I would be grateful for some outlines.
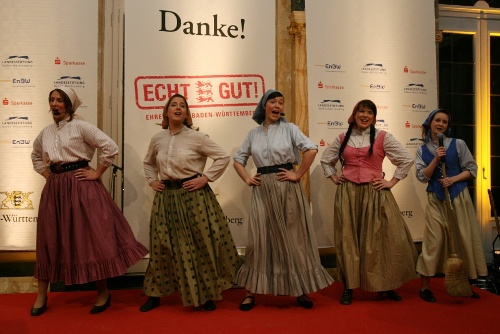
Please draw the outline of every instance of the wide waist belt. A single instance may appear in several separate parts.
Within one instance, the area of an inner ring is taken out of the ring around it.
[[[197,178],[199,175],[197,174],[190,177],[178,180],[162,180],[162,181],[167,189],[181,189],[183,184],[184,183],[190,180]]]
[[[89,165],[88,161],[81,160],[83,161],[78,161],[69,163],[61,164],[51,164],[50,167],[50,171],[57,174],[66,172],[79,169],[82,168],[88,167]]]
[[[263,174],[276,173],[280,171],[280,168],[283,168],[289,170],[293,170],[293,164],[289,163],[286,164],[278,165],[261,167],[257,168],[257,173]]]

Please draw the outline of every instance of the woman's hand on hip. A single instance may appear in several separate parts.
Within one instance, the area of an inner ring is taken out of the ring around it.
[[[202,188],[207,184],[209,180],[208,179],[205,175],[200,176],[202,177],[198,177],[183,183],[182,187],[187,190],[190,191],[192,191],[197,190]]]
[[[152,181],[150,184],[151,188],[155,191],[158,192],[164,191],[163,190],[165,187],[164,182],[160,180],[154,180],[156,181]]]
[[[75,171],[75,175],[79,180],[84,181],[90,181],[99,179],[101,175],[95,170],[92,168],[80,168],[82,169],[78,169]]]
[[[293,170],[288,170],[284,168],[280,168],[280,172],[276,173],[277,180],[282,182],[285,181],[289,181],[296,182],[300,180],[300,179],[297,175]]]

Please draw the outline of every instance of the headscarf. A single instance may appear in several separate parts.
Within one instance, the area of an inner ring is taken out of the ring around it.
[[[265,118],[265,107],[270,95],[273,93],[278,93],[282,96],[284,95],[279,91],[271,89],[268,89],[262,97],[256,108],[252,117],[253,120],[260,125],[264,122]],[[280,122],[281,121],[286,123],[286,119],[284,118],[284,114],[282,113],[280,118]]]
[[[432,120],[436,113],[441,112],[443,112],[447,114],[449,118],[448,126],[446,131],[444,133],[445,137],[449,137],[451,133],[451,117],[447,111],[443,109],[437,108],[432,111],[425,120],[422,124],[423,127],[427,127],[428,129],[426,135],[425,142],[429,142],[431,134],[430,124]]]
[[[78,107],[82,104],[82,101],[81,100],[73,89],[73,88],[65,86],[55,87],[63,91],[69,98],[72,104],[72,107],[74,113]]]

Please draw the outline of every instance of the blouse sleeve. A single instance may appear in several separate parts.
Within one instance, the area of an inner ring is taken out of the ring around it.
[[[473,177],[476,178],[477,176],[477,171],[478,167],[471,153],[466,144],[463,140],[457,138],[456,141],[456,146],[459,157],[460,165],[460,167],[462,171],[466,170],[470,172]]]
[[[430,178],[426,177],[423,171],[427,166],[422,157],[422,146],[417,149],[416,156],[416,176],[417,180],[423,183],[425,183],[429,182]]]
[[[46,170],[47,166],[45,162],[43,160],[43,149],[42,142],[43,130],[36,138],[33,144],[33,149],[31,154],[31,158],[34,170],[38,173],[41,174]]]
[[[242,144],[235,154],[234,153],[233,160],[245,166],[246,166],[248,159],[251,155],[251,137],[252,131],[247,134],[247,136]]]
[[[158,180],[158,169],[156,165],[156,158],[157,152],[155,142],[155,137],[153,137],[150,142],[146,155],[143,161],[143,165],[145,176],[149,185],[152,182]]]
[[[414,163],[414,159],[401,143],[390,133],[386,133],[384,140],[384,147],[385,153],[387,157],[396,168],[393,177],[399,180],[406,178],[409,171],[411,167]]]
[[[100,149],[99,163],[105,167],[111,166],[115,157],[118,153],[118,147],[116,143],[108,136],[102,131],[96,127],[91,124],[86,122],[85,123],[81,122],[84,124],[82,133],[86,142],[96,148]]]
[[[203,173],[210,181],[214,181],[220,177],[224,172],[229,164],[230,158],[228,154],[207,135],[204,135],[201,141],[201,154],[212,159],[213,161],[212,165]]]
[[[329,178],[332,175],[336,174],[337,170],[335,166],[339,159],[338,155],[340,146],[340,140],[338,135],[334,140],[332,144],[328,147],[326,149],[323,153],[320,162],[323,169],[325,177]]]
[[[318,146],[303,133],[298,126],[292,123],[286,123],[286,125],[290,128],[291,132],[292,139],[296,146],[296,147],[300,149],[303,153],[309,150],[317,150]]]

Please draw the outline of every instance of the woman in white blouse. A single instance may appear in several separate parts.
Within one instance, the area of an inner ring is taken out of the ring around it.
[[[236,283],[246,289],[246,296],[240,304],[241,311],[250,311],[254,305],[254,294],[266,294],[296,296],[298,304],[305,308],[313,308],[313,303],[307,295],[330,285],[334,281],[321,265],[308,201],[304,194],[300,179],[308,170],[317,152],[317,145],[304,135],[296,125],[286,122],[283,116],[284,98],[281,92],[274,90],[268,90],[261,99],[252,118],[260,125],[249,132],[245,140],[233,158],[235,170],[247,185],[252,187],[252,192],[248,230],[248,243],[245,253],[245,263],[237,274]],[[252,177],[245,168],[251,155],[257,168],[257,173]],[[303,151],[302,163],[298,150]],[[295,170],[293,165],[299,165]]]
[[[349,126],[347,132],[338,136],[322,155],[321,163],[325,176],[337,185],[334,207],[334,232],[338,279],[344,282],[344,291],[340,300],[341,304],[348,305],[352,302],[353,289],[358,288],[379,293],[395,301],[401,301],[399,294],[394,290],[415,277],[415,265],[417,254],[412,238],[390,189],[406,176],[414,160],[404,147],[389,133],[375,128],[377,108],[371,100],[362,100],[356,104],[348,121]],[[386,156],[396,168],[391,180],[385,180],[382,165]],[[337,175],[336,163],[340,160],[342,165],[341,174]]]
[[[233,287],[235,273],[240,260],[224,214],[213,192],[208,183],[216,180],[223,174],[229,162],[228,154],[205,134],[191,128],[192,124],[188,104],[183,95],[175,94],[167,102],[163,111],[162,131],[152,137],[146,156],[143,162],[146,179],[155,193],[150,220],[150,260],[145,277],[143,290],[148,299],[140,308],[143,313],[158,307],[161,297],[179,291],[184,306],[192,305],[201,306],[208,311],[216,310],[215,300],[222,300],[222,291]],[[213,160],[212,165],[205,171],[207,157]]]
[[[43,129],[34,141],[31,157],[35,171],[40,174],[47,180],[42,192],[38,214],[35,276],[38,280],[38,295],[31,311],[32,316],[42,315],[47,307],[47,291],[49,282],[63,281],[68,285],[96,281],[98,294],[96,302],[90,312],[94,314],[105,311],[110,304],[111,297],[107,285],[106,278],[124,274],[128,268],[148,253],[147,249],[136,240],[127,221],[100,180],[101,176],[112,163],[114,158],[118,152],[118,148],[114,141],[93,125],[75,117],[75,112],[82,102],[74,90],[68,87],[59,87],[49,92],[49,104],[54,123]],[[101,151],[96,170],[88,166],[97,148]]]

